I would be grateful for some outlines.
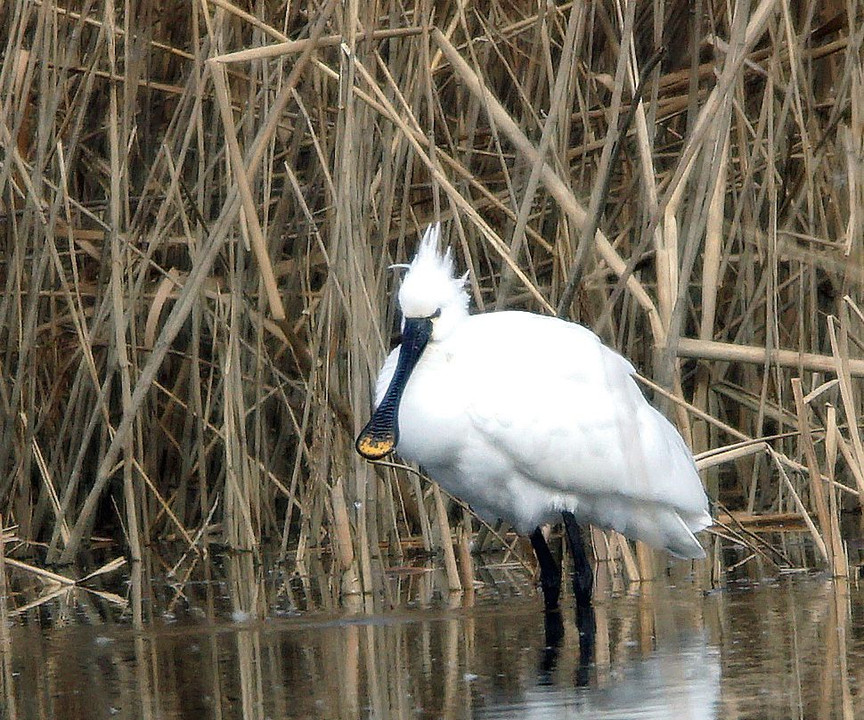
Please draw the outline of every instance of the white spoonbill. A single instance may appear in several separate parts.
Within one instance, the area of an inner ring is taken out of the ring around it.
[[[593,579],[580,536],[579,524],[590,523],[644,541],[681,558],[701,558],[706,554],[694,534],[712,524],[705,494],[689,450],[673,425],[644,398],[633,378],[634,367],[582,325],[518,310],[469,315],[464,276],[455,276],[450,250],[438,252],[440,225],[429,226],[402,281],[398,298],[403,319],[401,345],[388,355],[377,381],[375,411],[355,442],[358,452],[367,459],[380,459],[395,450],[405,459],[418,462],[430,477],[488,521],[505,520],[520,533],[529,534],[538,558],[547,611],[557,607],[562,575],[538,527],[563,516],[567,539],[574,557],[574,590],[579,611],[589,611]]]

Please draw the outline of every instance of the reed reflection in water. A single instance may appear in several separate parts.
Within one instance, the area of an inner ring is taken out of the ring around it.
[[[268,616],[260,570],[242,558],[226,560],[224,577],[186,589],[187,611],[156,619],[136,631],[127,623],[112,622],[81,595],[68,594],[51,608],[11,618],[1,633],[4,716],[14,720],[34,718],[377,718],[714,718],[863,717],[864,639],[859,631],[864,606],[859,588],[806,576],[751,583],[707,594],[690,582],[671,588],[659,581],[630,587],[629,592],[601,592],[596,599],[597,641],[591,663],[581,663],[574,617],[567,611],[561,617],[562,640],[545,624],[539,597],[504,598],[466,608],[460,598],[447,605],[352,616],[309,612],[291,617]]]

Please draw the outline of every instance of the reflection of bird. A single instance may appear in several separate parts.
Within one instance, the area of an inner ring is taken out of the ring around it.
[[[396,449],[402,457],[419,462],[433,479],[488,520],[503,519],[530,536],[538,558],[547,610],[557,607],[561,574],[538,527],[562,515],[575,564],[574,588],[579,609],[590,610],[592,578],[577,523],[591,523],[649,543],[682,558],[704,557],[704,551],[693,534],[711,524],[707,501],[691,455],[676,429],[645,400],[631,376],[635,371],[628,361],[602,344],[596,335],[580,325],[525,312],[508,311],[469,316],[465,277],[455,277],[451,252],[438,253],[439,225],[429,226],[402,282],[398,297],[403,317],[402,344],[387,357],[377,382],[376,409],[355,443],[359,453],[369,459],[380,459]]]
[[[713,720],[731,715],[721,712],[721,651],[700,634],[685,631],[680,637],[665,637],[653,640],[660,646],[650,653],[636,648],[618,647],[619,655],[612,671],[587,686],[575,688],[565,681],[560,667],[556,679],[548,678],[545,684],[532,688],[518,682],[496,684],[474,707],[472,717],[476,720],[499,720],[514,718],[525,720],[629,720],[635,718],[652,718],[698,720]],[[757,712],[751,716],[766,716]]]

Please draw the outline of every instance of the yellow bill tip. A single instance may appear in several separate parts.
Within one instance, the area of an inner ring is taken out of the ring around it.
[[[390,436],[382,437],[375,437],[374,435],[364,433],[359,436],[355,444],[356,449],[360,455],[369,460],[378,460],[383,458],[394,451],[395,443],[394,438]]]

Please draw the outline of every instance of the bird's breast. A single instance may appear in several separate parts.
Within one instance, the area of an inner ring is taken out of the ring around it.
[[[459,394],[459,377],[453,374],[452,356],[445,352],[433,352],[422,358],[407,382],[398,413],[399,432],[398,453],[406,459],[415,461],[423,465],[439,465],[459,452],[460,437],[464,437],[468,420],[464,405],[464,397]]]

